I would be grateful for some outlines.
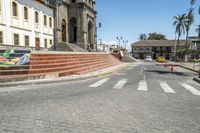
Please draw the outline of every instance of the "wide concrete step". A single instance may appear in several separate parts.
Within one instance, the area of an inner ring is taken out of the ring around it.
[[[91,57],[89,58],[96,57],[105,57],[108,55],[104,54],[99,55],[93,54],[71,54],[69,55],[67,54],[65,55],[66,54],[62,55],[54,54],[56,55],[52,54],[50,55],[31,55],[31,59],[46,59],[44,58],[49,59],[64,58],[72,58],[87,57]]]
[[[104,62],[102,63],[97,63],[92,66],[88,65],[83,66],[78,68],[72,68],[70,69],[57,72],[47,73],[40,73],[30,74],[14,75],[6,75],[0,76],[0,81],[1,83],[5,82],[20,81],[34,79],[43,79],[47,77],[45,76],[51,75],[49,76],[56,75],[59,77],[71,75],[76,74],[81,74],[93,71],[98,70],[101,68],[104,68],[109,67],[114,65],[115,64]]]
[[[105,61],[101,59],[95,60],[91,60],[87,59],[89,60],[85,60],[79,61],[80,60],[76,61],[72,61],[57,63],[46,64],[32,65],[31,63],[30,69],[36,69],[51,68],[60,67],[64,66],[68,66],[78,64],[82,64],[90,62],[92,63],[93,62]]]
[[[71,70],[75,68],[79,69],[83,67],[90,66],[92,66],[96,64],[105,63],[109,63],[109,61],[104,62],[106,61],[100,61],[98,62],[90,62],[82,64],[77,64],[69,66],[58,67],[54,68],[40,69],[33,69],[29,71],[29,74],[42,73],[50,73],[55,72],[66,71]]]
[[[77,58],[67,59],[63,59],[49,60],[38,60],[32,61],[31,59],[30,64],[31,65],[35,65],[50,64],[54,64],[68,62],[76,62],[81,61],[96,60],[100,60],[98,59],[107,60],[111,58],[104,57],[106,58],[102,58],[98,57],[100,58]]]
[[[52,65],[51,67],[47,65],[47,67],[42,67],[41,69],[39,65],[38,68],[34,68],[34,69],[31,68],[32,66],[29,68],[31,69],[27,69],[11,70],[6,70],[0,71],[0,75],[18,75],[27,74],[42,73],[48,73],[61,71],[71,69],[75,67],[79,68],[83,66],[89,66],[87,65],[93,66],[95,64],[102,63],[107,62],[105,63],[110,63],[110,61],[105,61],[99,60],[95,62],[90,60],[89,60],[85,62],[72,63],[67,65],[59,64]]]
[[[22,70],[26,69],[29,69],[29,65],[17,65],[15,66],[0,66],[0,73],[1,71],[10,70],[17,70],[24,69]]]
[[[29,79],[38,79],[45,78],[50,75],[50,76],[53,75],[57,77],[61,76],[65,76],[74,74],[78,74],[85,73],[108,67],[122,63],[119,60],[113,56],[109,54],[32,54],[30,60],[30,65],[21,66],[20,68],[12,67],[0,70],[0,81],[2,82],[15,81],[19,81]]]
[[[98,58],[104,58],[108,56],[91,56],[93,57],[87,56],[83,56],[81,57],[39,57],[35,58],[31,57],[32,62],[33,61],[38,60],[51,60],[64,59],[80,59],[91,58],[95,58],[93,59]]]

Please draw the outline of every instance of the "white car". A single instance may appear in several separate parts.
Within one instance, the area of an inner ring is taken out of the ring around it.
[[[152,62],[153,60],[151,56],[146,56],[144,60],[146,61],[144,62]]]

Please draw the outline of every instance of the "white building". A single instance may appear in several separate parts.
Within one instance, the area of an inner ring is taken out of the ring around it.
[[[53,45],[53,9],[47,6],[43,3],[43,0],[0,0],[0,45],[3,46],[23,47],[28,48],[35,48],[36,50],[48,48],[52,45]]]

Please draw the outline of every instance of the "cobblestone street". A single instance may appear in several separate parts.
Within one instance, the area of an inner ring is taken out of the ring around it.
[[[0,132],[3,133],[162,133],[167,132],[186,133],[190,132],[195,133],[200,133],[200,120],[199,116],[200,110],[200,96],[199,91],[195,92],[185,89],[182,85],[183,82],[199,90],[199,85],[183,75],[192,76],[195,74],[189,71],[179,68],[176,69],[179,75],[175,74],[165,73],[169,70],[165,70],[163,66],[156,66],[153,64],[148,64],[138,65],[130,65],[128,68],[108,76],[88,80],[78,81],[48,85],[15,87],[11,88],[4,88],[0,89]],[[167,92],[162,86],[160,80],[164,81],[173,89],[174,93]],[[141,84],[141,80],[145,80],[147,82],[146,86],[147,90],[139,90]],[[155,73],[157,69],[162,73]]]

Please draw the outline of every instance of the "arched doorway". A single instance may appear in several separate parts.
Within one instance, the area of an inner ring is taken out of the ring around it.
[[[93,43],[93,25],[91,21],[89,21],[88,24],[88,42],[90,46],[90,48],[94,49],[92,48],[94,48]]]
[[[77,41],[77,23],[76,18],[72,18],[71,20],[70,18],[69,29],[69,42],[72,43],[76,43]]]
[[[66,42],[66,22],[63,18],[62,23],[62,42]]]

